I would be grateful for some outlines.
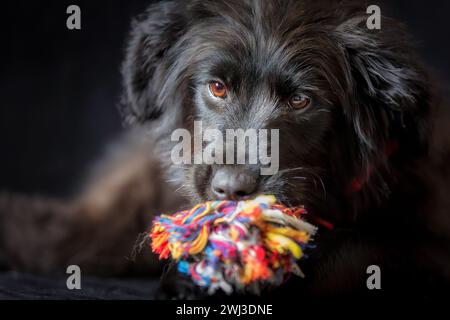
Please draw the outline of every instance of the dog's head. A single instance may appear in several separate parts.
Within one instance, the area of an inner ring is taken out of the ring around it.
[[[428,98],[424,77],[399,26],[391,20],[383,19],[381,30],[368,30],[366,7],[340,3],[338,7],[332,2],[275,0],[269,1],[168,1],[151,6],[145,14],[135,21],[123,70],[126,91],[123,111],[128,122],[137,124],[162,123],[170,127],[168,133],[180,127],[193,131],[194,120],[202,121],[203,129],[215,128],[226,134],[226,129],[279,129],[279,170],[271,175],[261,175],[262,164],[201,164],[188,166],[184,183],[199,199],[226,198],[242,198],[258,193],[276,194],[281,201],[291,205],[304,204],[312,211],[325,212],[335,210],[352,213],[366,203],[383,199],[389,192],[388,179],[390,167],[386,149],[390,143],[398,143],[405,153],[417,152],[423,145]],[[355,178],[366,183],[356,195],[348,191]]]

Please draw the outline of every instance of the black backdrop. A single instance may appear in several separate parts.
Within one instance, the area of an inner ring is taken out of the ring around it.
[[[58,0],[20,1],[7,0],[0,3],[1,20],[0,115],[0,188],[21,192],[66,196],[73,190],[91,162],[101,154],[108,142],[112,141],[122,130],[116,107],[120,91],[120,63],[123,55],[124,43],[131,18],[144,10],[151,1],[147,0],[121,1],[117,0],[75,1]],[[450,80],[450,30],[449,24],[450,1],[398,0],[381,6],[382,12],[398,18],[406,23],[417,42],[420,54],[436,75],[442,79],[442,87],[449,92],[447,84]],[[66,27],[66,8],[71,4],[80,5],[82,12],[82,31],[69,31]]]

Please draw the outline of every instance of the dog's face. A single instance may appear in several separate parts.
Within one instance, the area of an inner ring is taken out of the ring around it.
[[[246,28],[242,25],[235,27],[224,21],[210,25],[206,34],[194,33],[191,39],[195,42],[202,43],[202,55],[192,67],[194,76],[192,105],[195,120],[201,121],[205,129],[217,128],[226,135],[226,130],[279,129],[278,141],[271,140],[272,144],[279,143],[279,170],[271,175],[261,175],[261,164],[247,164],[218,164],[189,166],[188,178],[197,194],[202,200],[229,198],[240,199],[256,194],[274,194],[280,199],[290,204],[301,204],[324,196],[325,190],[324,174],[327,170],[327,158],[334,128],[333,113],[339,99],[332,91],[327,79],[337,63],[332,46],[326,47],[326,39],[321,39],[315,33],[304,30],[285,35],[279,30],[260,30],[258,25]]]
[[[420,136],[417,113],[422,112],[416,98],[426,94],[418,73],[399,34],[395,40],[387,35],[390,30],[372,31],[365,28],[365,8],[341,4],[339,12],[327,6],[318,7],[312,2],[278,1],[222,1],[190,2],[181,8],[179,3],[169,2],[152,7],[148,16],[136,24],[124,69],[127,94],[125,103],[128,119],[134,122],[147,122],[166,117],[179,119],[177,126],[193,129],[194,120],[201,121],[204,129],[218,129],[224,133],[229,129],[279,129],[279,167],[277,172],[269,176],[261,175],[261,164],[202,164],[187,166],[184,185],[200,200],[232,198],[239,199],[260,193],[273,194],[288,205],[305,204],[311,211],[324,211],[345,201],[347,187],[354,178],[366,173],[369,167],[385,165],[384,147],[393,139],[398,140],[408,133],[412,137]],[[384,177],[374,175],[364,198],[379,198],[379,186],[384,183]],[[401,125],[405,132],[397,131]]]

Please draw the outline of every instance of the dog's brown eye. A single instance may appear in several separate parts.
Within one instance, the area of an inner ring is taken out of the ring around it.
[[[310,98],[304,95],[296,95],[292,96],[289,102],[290,106],[295,109],[302,109],[306,107],[310,104]]]
[[[211,92],[213,96],[223,99],[226,98],[227,94],[227,89],[225,85],[221,82],[217,81],[214,81],[209,84],[210,93]]]

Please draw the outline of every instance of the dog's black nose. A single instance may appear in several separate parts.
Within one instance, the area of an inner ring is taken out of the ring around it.
[[[225,166],[217,170],[214,175],[211,184],[212,192],[216,198],[222,200],[226,199],[231,200],[241,200],[247,198],[255,192],[257,187],[257,177],[244,169],[245,168],[229,167]]]

